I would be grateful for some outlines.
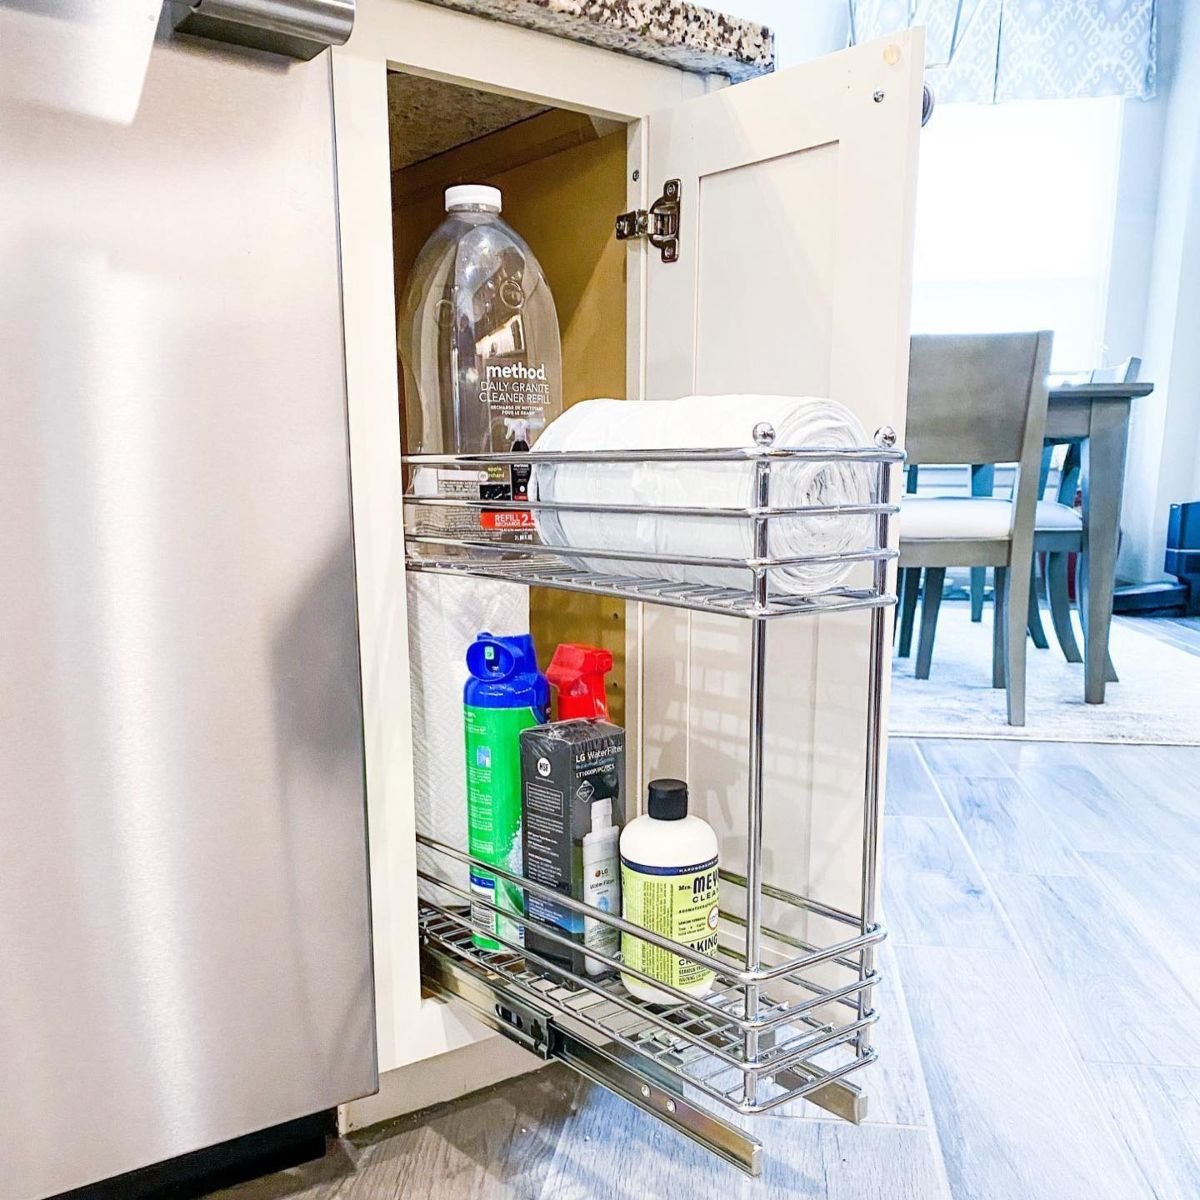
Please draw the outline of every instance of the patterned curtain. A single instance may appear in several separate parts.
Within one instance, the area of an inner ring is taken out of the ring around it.
[[[999,103],[1007,100],[1073,98],[1116,95],[1146,99],[1154,95],[1155,65],[1155,0],[849,0],[853,41],[863,42],[912,25],[926,25],[928,79],[941,102]]]

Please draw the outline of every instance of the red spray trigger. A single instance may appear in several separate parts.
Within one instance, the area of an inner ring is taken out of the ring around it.
[[[594,718],[609,719],[604,676],[613,666],[612,653],[602,648],[581,644],[567,643],[558,646],[546,671],[546,678],[558,691],[558,719]]]

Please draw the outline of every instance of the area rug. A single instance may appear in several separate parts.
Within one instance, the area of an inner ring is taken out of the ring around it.
[[[1028,643],[1027,662],[1026,726],[1017,729],[1006,724],[1005,691],[991,688],[991,607],[979,625],[970,623],[968,602],[943,602],[939,618],[930,679],[914,679],[914,658],[894,659],[889,731],[895,735],[1111,743],[1200,745],[1200,656],[1138,627],[1150,625],[1148,620],[1116,619],[1111,632],[1111,654],[1121,682],[1108,684],[1103,706],[1083,703],[1083,666],[1066,662],[1048,626],[1050,649],[1040,650]]]

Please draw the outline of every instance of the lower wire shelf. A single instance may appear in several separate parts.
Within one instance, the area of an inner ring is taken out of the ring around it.
[[[711,993],[704,1003],[661,1008],[633,999],[616,977],[583,980],[549,960],[507,949],[487,950],[474,945],[469,913],[421,900],[422,978],[432,993],[466,1002],[478,1018],[545,1059],[558,1059],[653,1114],[748,1173],[758,1174],[761,1145],[745,1128],[718,1114],[724,1109],[737,1121],[803,1097],[856,1124],[865,1117],[866,1097],[848,1078],[877,1057],[861,1033],[877,1019],[873,1010],[837,998],[837,989],[830,988],[828,1009],[846,1008],[848,1019],[829,1019],[823,1008],[800,1006],[762,990],[758,1010],[772,1027],[757,1036],[757,1053],[747,1056],[745,1031],[739,1023],[742,996],[737,987]],[[862,990],[867,994],[878,978],[872,973]]]

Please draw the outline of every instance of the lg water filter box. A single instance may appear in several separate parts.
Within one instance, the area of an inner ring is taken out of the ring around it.
[[[625,730],[602,719],[575,719],[527,729],[520,734],[523,813],[522,830],[526,879],[601,911],[621,914],[618,836],[624,815]],[[585,947],[613,957],[621,943],[617,929],[527,890],[525,911],[533,920],[526,927],[525,951],[594,977],[610,973],[611,967],[584,954]],[[542,933],[534,921],[553,926],[561,941]]]

